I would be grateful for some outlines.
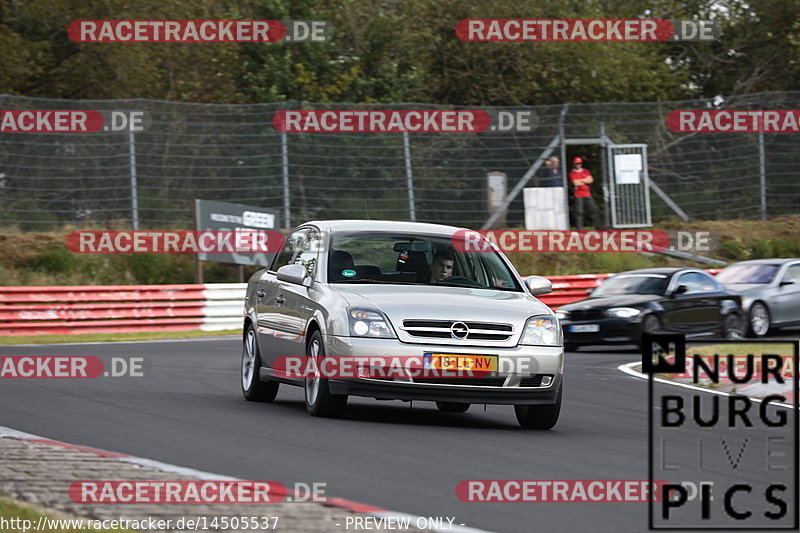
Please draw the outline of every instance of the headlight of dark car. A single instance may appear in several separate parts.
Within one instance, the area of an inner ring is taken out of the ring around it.
[[[556,318],[560,320],[568,319],[570,314],[569,310],[556,310],[555,313]]]
[[[629,307],[614,307],[608,309],[604,311],[604,315],[608,317],[619,318],[632,318],[637,316],[641,313],[640,309]]]

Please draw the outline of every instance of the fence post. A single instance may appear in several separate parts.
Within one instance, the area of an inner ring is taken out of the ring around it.
[[[565,129],[565,123],[570,104],[565,102],[560,112],[558,123],[558,133],[560,141],[560,148],[563,190],[565,191],[564,198],[564,208],[567,220],[567,226],[569,229],[571,216],[570,207],[570,199],[569,162],[567,161],[566,146],[565,142],[566,138]]]
[[[416,219],[415,204],[413,186],[413,176],[411,160],[409,135],[407,131],[403,131],[403,137],[404,153],[406,177],[407,190],[409,209],[409,220],[415,223]]]
[[[760,207],[762,220],[767,220],[766,185],[765,160],[764,132],[758,132],[759,156],[759,168],[760,190]]]
[[[762,130],[758,134],[759,158],[759,182],[760,208],[762,220],[767,220],[767,215],[766,186],[765,154],[764,135]],[[763,110],[765,103],[765,96],[762,92],[760,109]]]
[[[131,208],[132,230],[139,230],[138,197],[137,172],[136,163],[136,154],[135,135],[132,122],[130,120],[128,135],[129,157],[130,186],[131,192]],[[140,99],[134,99],[132,110],[136,110]]]
[[[283,188],[284,224],[286,228],[291,228],[290,209],[290,193],[289,174],[288,151],[288,140],[286,132],[281,132],[281,139],[282,166]]]

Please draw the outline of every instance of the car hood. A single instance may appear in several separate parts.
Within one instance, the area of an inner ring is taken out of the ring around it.
[[[623,306],[634,307],[664,298],[660,295],[645,294],[623,294],[603,297],[589,298],[561,306],[559,310],[568,310],[588,308],[597,308],[604,309],[612,307],[619,307]]]
[[[511,323],[521,328],[529,317],[535,315],[552,314],[551,309],[527,293],[460,287],[398,285],[354,285],[332,284],[336,291],[344,297],[351,306],[377,309],[385,313],[392,323],[399,324],[405,319],[428,319]]]

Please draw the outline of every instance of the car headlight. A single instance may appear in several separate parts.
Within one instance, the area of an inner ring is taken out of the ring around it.
[[[385,316],[381,313],[374,310],[358,308],[349,309],[348,316],[351,336],[358,337],[387,338],[395,338],[394,332]]]
[[[569,317],[569,310],[556,310],[555,313],[556,318],[560,320],[563,320]]]
[[[615,308],[610,308],[605,311],[604,314],[609,317],[624,318],[631,318],[636,316],[640,314],[641,310],[635,308],[625,307],[619,307]]]
[[[519,344],[528,345],[561,346],[563,343],[561,329],[556,318],[549,316],[537,316],[529,318],[526,323],[525,328]]]

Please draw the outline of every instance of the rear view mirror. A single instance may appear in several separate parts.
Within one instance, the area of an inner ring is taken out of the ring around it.
[[[552,282],[546,278],[539,276],[529,276],[525,279],[525,283],[530,293],[535,296],[545,294],[552,292]]]
[[[416,240],[414,241],[398,242],[394,244],[393,249],[396,252],[408,251],[415,252],[427,252],[431,250],[431,245],[430,241],[422,240]]]
[[[677,295],[685,293],[688,291],[688,287],[685,285],[680,285],[673,291],[672,295]]]
[[[310,278],[306,269],[303,265],[295,264],[288,264],[290,265],[285,265],[279,268],[276,274],[278,280],[299,285],[310,286],[311,277]]]

